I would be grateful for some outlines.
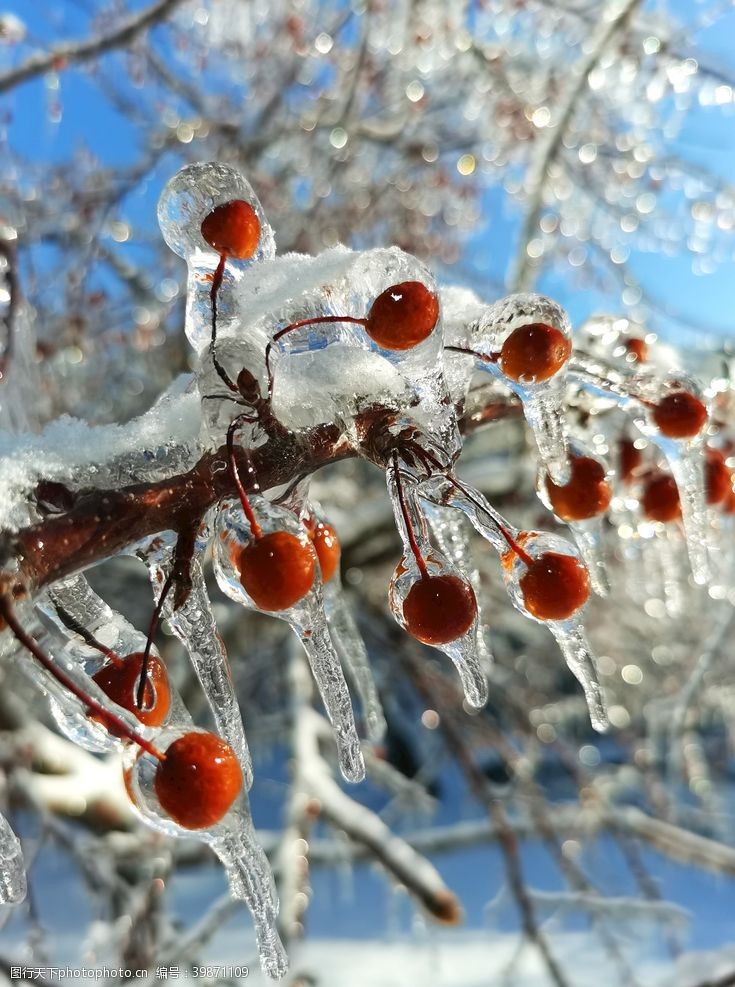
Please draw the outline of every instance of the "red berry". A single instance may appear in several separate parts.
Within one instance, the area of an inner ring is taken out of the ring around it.
[[[253,256],[257,248],[261,230],[258,215],[250,204],[242,200],[233,200],[217,207],[205,217],[200,227],[202,238],[216,251],[223,256],[239,259],[247,259]]]
[[[188,829],[201,829],[211,827],[224,817],[240,793],[242,786],[242,772],[234,751],[224,740],[212,733],[190,732],[176,740],[165,750],[165,759],[157,765],[154,781],[155,791],[162,808],[179,825]]]
[[[339,540],[333,527],[325,522],[318,522],[313,530],[307,530],[318,557],[323,582],[326,583],[330,581],[338,569],[341,551]]]
[[[310,543],[305,544],[295,535],[285,531],[276,531],[257,538],[240,551],[235,563],[240,573],[240,581],[247,593],[260,609],[273,612],[289,609],[309,592],[314,582],[317,560],[316,554]]]
[[[409,349],[424,341],[431,333],[436,325],[439,314],[439,303],[436,295],[420,282],[408,281],[390,287],[381,293],[374,301],[367,316],[366,329],[368,336],[382,348],[395,351],[401,351]]]
[[[603,513],[609,505],[612,495],[611,487],[607,481],[604,467],[594,458],[583,456],[573,456],[570,460],[571,476],[565,485],[557,485],[547,476],[545,483],[548,498],[556,515],[564,521],[574,521],[588,519]]]
[[[519,584],[526,608],[530,614],[541,620],[564,620],[576,612],[589,598],[589,578],[586,568],[577,558],[554,552],[546,552],[533,560],[519,580]]]
[[[500,354],[500,366],[503,373],[511,379],[525,383],[535,383],[549,379],[565,364],[571,354],[571,343],[560,330],[552,326],[538,323],[520,327],[512,331],[503,344]]]
[[[685,391],[676,391],[667,395],[654,406],[652,416],[662,435],[673,438],[687,438],[695,436],[701,431],[707,420],[707,410],[705,406],[700,400],[690,393]]]
[[[634,337],[628,339],[625,344],[626,354],[634,358],[633,362],[645,362],[648,357],[648,345],[644,339]]]
[[[719,450],[706,448],[705,477],[706,500],[708,504],[721,504],[732,490],[732,477],[730,471],[726,465],[724,454]]]
[[[681,515],[681,509],[678,489],[673,478],[667,474],[658,474],[651,477],[646,483],[641,498],[641,505],[644,515],[651,520],[667,523],[678,519]]]
[[[640,465],[642,460],[642,451],[635,446],[634,441],[628,438],[623,438],[619,444],[619,473],[622,484],[626,484],[630,482],[634,473]]]
[[[424,643],[433,645],[449,643],[464,635],[472,625],[477,612],[475,593],[470,585],[454,575],[423,575],[410,589],[403,603],[403,616],[406,628],[413,637]]]
[[[110,662],[103,665],[92,677],[105,694],[115,703],[134,714],[138,720],[148,726],[160,726],[164,723],[170,707],[170,690],[167,671],[162,661],[154,655],[149,655],[147,667],[147,676],[142,709],[137,706],[136,699],[143,662],[143,652],[130,654],[116,663]],[[112,735],[118,736],[105,720],[104,724]],[[90,713],[90,718],[101,721],[96,715]]]

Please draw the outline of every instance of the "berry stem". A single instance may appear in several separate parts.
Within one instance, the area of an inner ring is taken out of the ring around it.
[[[142,660],[140,676],[136,697],[136,706],[143,711],[145,696],[145,690],[148,680],[149,658],[154,636],[158,626],[163,606],[174,581],[174,569],[172,568],[167,577],[162,588],[160,596],[152,614]]]
[[[450,351],[463,353],[469,355],[471,355],[480,361],[486,363],[497,363],[500,358],[500,351],[488,354],[484,354],[470,348],[451,345],[447,345],[443,347],[445,351]]]
[[[393,473],[396,485],[396,490],[410,547],[415,559],[422,578],[428,577],[428,570],[415,535],[415,531],[411,520],[405,499],[405,495],[401,478],[397,451],[393,451],[392,456]]]
[[[227,445],[228,459],[242,507],[254,538],[259,539],[262,535],[262,530],[252,508],[245,490],[240,478],[234,450],[234,434],[242,422],[252,420],[246,415],[240,415],[230,423],[227,433]],[[248,455],[247,457],[248,469],[254,479],[254,489],[259,489],[252,464]]]
[[[107,658],[115,665],[119,667],[123,664],[123,659],[113,651],[97,640],[86,627],[78,621],[58,602],[54,602],[54,608],[58,616],[65,626],[81,637],[86,644],[98,651]]]
[[[473,496],[471,492],[450,472],[445,469],[436,457],[425,449],[421,449],[421,453],[425,460],[441,470],[446,479],[457,489],[461,491],[467,498],[472,503],[487,516],[492,520],[511,549],[521,560],[526,566],[530,567],[534,560],[521,546],[504,526],[498,522],[496,518],[488,512],[487,508]]]
[[[265,353],[265,363],[268,379],[268,396],[272,396],[273,378],[270,362],[270,356],[273,344],[288,333],[307,326],[324,323],[335,323],[344,322],[366,326],[368,319],[346,316],[318,316],[297,321],[277,331],[267,345]]]
[[[135,743],[145,751],[161,761],[165,761],[165,755],[158,750],[147,740],[131,728],[119,717],[105,708],[85,691],[44,652],[32,636],[25,631],[18,621],[13,606],[6,595],[0,598],[0,613],[16,638],[50,674],[55,679],[107,725],[107,729]]]
[[[219,361],[216,352],[217,326],[217,303],[218,293],[222,283],[226,264],[226,256],[223,252],[213,275],[210,293],[212,312],[212,326],[210,348],[210,352],[215,370],[230,391],[238,392],[238,388]]]

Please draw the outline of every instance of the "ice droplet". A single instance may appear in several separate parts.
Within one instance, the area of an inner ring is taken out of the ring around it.
[[[321,579],[318,570],[311,590],[291,607],[280,611],[263,611],[288,622],[301,641],[306,652],[326,710],[335,732],[341,770],[347,781],[360,781],[364,776],[364,765],[349,694],[337,653],[330,637],[323,600]],[[218,583],[225,594],[237,602],[256,610],[260,609],[243,588],[237,562],[246,546],[251,543],[254,537],[246,521],[239,501],[222,502],[215,521],[214,550],[214,569]],[[290,511],[269,502],[258,494],[250,496],[250,503],[264,534],[274,531],[288,531],[304,544],[311,546],[304,526]]]
[[[571,326],[566,312],[556,303],[544,296],[533,293],[523,293],[509,296],[491,305],[485,305],[479,318],[466,326],[462,340],[452,339],[460,348],[465,347],[477,353],[476,369],[489,373],[500,380],[520,398],[527,422],[533,433],[541,462],[556,483],[565,483],[569,475],[564,408],[566,385],[566,361],[548,379],[540,380],[522,375],[518,380],[504,373],[499,358],[503,344],[513,332],[527,326],[554,327],[560,337],[567,341],[571,353]],[[451,345],[446,355],[451,360],[452,352]]]
[[[576,618],[565,622],[546,622],[554,637],[568,666],[582,687],[586,700],[591,724],[599,732],[605,732],[609,726],[607,709],[594,658],[581,622]]]
[[[432,547],[429,537],[427,523],[418,501],[418,479],[410,469],[396,461],[385,473],[397,528],[404,546],[404,555],[392,578],[389,598],[392,611],[399,624],[410,633],[404,614],[404,604],[410,592],[419,581],[428,577],[444,576],[453,577],[468,586],[468,579]],[[445,653],[453,662],[460,677],[467,702],[476,709],[482,708],[488,700],[487,679],[480,662],[478,651],[478,620],[475,600],[474,619],[465,632],[453,640],[432,645]],[[415,554],[417,547],[421,564]]]
[[[425,511],[426,517],[432,533],[441,551],[469,581],[475,593],[478,611],[478,626],[477,645],[478,657],[486,675],[490,675],[490,670],[494,660],[489,641],[490,631],[482,616],[480,574],[471,557],[468,527],[461,512],[454,508],[441,507],[427,501]]]

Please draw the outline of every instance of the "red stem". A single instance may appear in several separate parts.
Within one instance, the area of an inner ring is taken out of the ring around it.
[[[270,365],[270,356],[273,344],[285,335],[297,329],[316,324],[345,322],[364,326],[367,325],[367,319],[345,316],[318,316],[295,322],[277,331],[267,345],[265,353],[265,363],[268,379],[268,395],[272,395],[273,383],[273,377]]]
[[[0,613],[16,638],[57,681],[88,708],[90,712],[101,718],[111,732],[118,734],[135,743],[160,761],[165,761],[165,755],[159,751],[147,740],[131,728],[119,717],[105,708],[88,694],[42,650],[34,638],[25,631],[16,618],[12,605],[7,597],[0,597]]]
[[[222,283],[226,264],[226,256],[223,252],[220,257],[217,267],[213,275],[212,284],[210,295],[212,310],[212,326],[210,348],[210,352],[215,369],[222,380],[231,391],[238,392],[237,386],[219,361],[216,352],[217,326],[217,303],[218,293]]]
[[[399,502],[405,525],[410,546],[413,553],[422,578],[428,577],[428,570],[424,559],[421,552],[409,514],[405,500],[403,485],[400,476],[400,470],[398,460],[398,455],[395,450],[392,454],[392,459],[394,475]]]
[[[451,473],[445,470],[441,463],[429,451],[417,446],[414,451],[420,451],[425,460],[443,471],[444,475],[455,488],[459,489],[472,503],[484,513],[489,515],[482,503],[476,500],[465,486]],[[491,517],[511,549],[528,568],[535,561],[520,545],[512,536],[506,528]]]
[[[136,706],[143,711],[145,695],[145,689],[148,679],[149,658],[154,636],[159,623],[163,605],[174,582],[174,569],[172,568],[165,581],[157,603],[152,614],[142,660],[140,678],[136,695]]]
[[[500,352],[484,354],[469,348],[451,345],[444,346],[444,350],[463,353],[469,355],[471,355],[482,362],[489,363],[497,363],[500,358]]]
[[[83,639],[86,644],[95,649],[105,656],[115,665],[120,666],[124,663],[123,658],[97,640],[86,627],[78,621],[62,606],[58,603],[54,601],[54,608],[58,616],[65,625]]]
[[[232,421],[227,432],[227,443],[228,459],[242,507],[254,538],[259,539],[262,535],[262,530],[253,510],[244,487],[240,479],[234,448],[234,433],[246,417],[242,415]],[[248,468],[254,480],[253,491],[259,489],[252,464],[248,456]]]

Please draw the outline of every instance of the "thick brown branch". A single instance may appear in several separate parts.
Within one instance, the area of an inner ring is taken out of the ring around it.
[[[71,575],[119,553],[133,544],[166,531],[190,536],[207,510],[224,497],[238,497],[235,481],[227,459],[227,449],[225,445],[207,454],[188,472],[158,482],[137,484],[118,489],[95,490],[73,494],[63,488],[55,492],[50,490],[59,484],[38,484],[37,495],[44,501],[53,501],[64,510],[22,530],[10,538],[8,554],[19,560],[23,587],[30,591]],[[354,456],[356,452],[336,426],[324,425],[311,430],[306,436],[297,437],[283,429],[273,428],[268,442],[251,453],[250,461],[262,491],[292,482],[330,463]],[[495,395],[479,413],[477,409],[461,420],[462,432],[467,433],[520,410]],[[370,446],[370,431],[381,431],[380,416],[365,414],[365,445]],[[242,451],[236,450],[241,477],[252,476]]]
[[[31,590],[68,576],[117,553],[141,540],[164,531],[189,532],[209,508],[223,498],[237,495],[232,472],[228,467],[226,446],[222,447],[204,456],[191,471],[154,483],[133,485],[117,490],[98,490],[81,495],[65,514],[51,516],[17,534],[12,541],[12,552],[20,561],[22,578],[26,588]],[[307,440],[275,438],[253,452],[251,459],[262,490],[266,490],[353,454],[353,449],[341,438],[338,429],[326,426],[312,430]],[[246,464],[242,461],[242,474],[247,475]]]
[[[131,42],[140,34],[166,19],[176,8],[182,4],[184,0],[158,0],[150,6],[127,19],[115,29],[98,37],[79,41],[65,42],[47,51],[34,54],[18,66],[0,77],[0,93],[5,92],[20,84],[49,71],[64,68],[73,63],[81,63],[95,58],[113,49],[124,47]]]

